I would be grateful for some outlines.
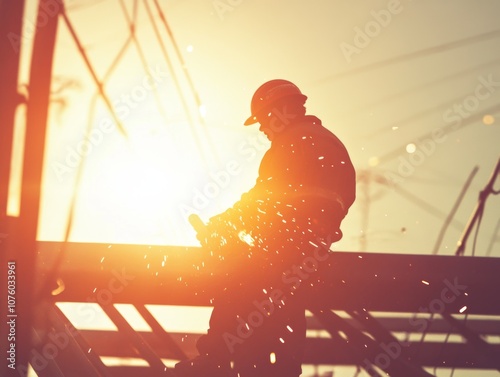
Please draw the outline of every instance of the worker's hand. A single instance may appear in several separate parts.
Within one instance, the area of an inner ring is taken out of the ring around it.
[[[201,231],[199,231],[196,233],[196,237],[197,239],[204,248],[208,242],[208,232],[205,230]]]

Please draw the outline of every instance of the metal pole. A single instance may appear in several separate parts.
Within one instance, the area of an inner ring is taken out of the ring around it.
[[[464,254],[466,244],[469,236],[473,228],[477,221],[481,218],[485,205],[487,197],[491,194],[495,193],[494,186],[496,179],[500,174],[500,157],[497,162],[496,166],[490,177],[489,181],[485,187],[480,193],[478,202],[471,216],[463,234],[457,244],[457,249],[454,255],[460,256]]]
[[[0,148],[0,216],[6,216],[12,145],[15,112],[18,105],[23,99],[17,92],[20,54],[20,42],[22,39],[22,19],[24,8],[24,0],[18,1],[0,1],[0,78],[1,86],[0,95]]]
[[[0,317],[1,321],[0,330],[1,337],[0,344],[0,354],[10,359],[11,343],[15,345],[14,339],[10,335],[10,325],[6,323],[8,312],[8,262],[12,256],[11,237],[15,219],[7,216],[8,191],[9,185],[15,113],[18,105],[22,100],[18,93],[18,79],[20,56],[20,45],[22,30],[22,20],[24,9],[24,0],[12,1],[0,0],[0,82],[2,86],[0,90],[0,278]],[[6,376],[12,371],[10,361],[3,358],[0,370],[0,375]]]
[[[29,93],[23,166],[18,242],[16,244],[16,274],[19,280],[17,295],[17,330],[19,336],[17,346],[17,367],[18,375],[26,376],[32,348],[32,329],[36,302],[41,298],[33,296],[34,279],[36,272],[36,242],[40,205],[41,187],[50,91],[54,48],[59,14],[63,5],[60,1],[50,0],[39,0],[37,22],[32,54],[29,83]]]

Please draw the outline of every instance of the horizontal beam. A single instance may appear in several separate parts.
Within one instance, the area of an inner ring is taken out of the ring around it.
[[[460,334],[457,329],[443,319],[438,317],[431,320],[428,318],[418,317],[418,320],[411,317],[407,318],[399,317],[374,317],[384,328],[391,332],[406,332],[421,333],[424,328],[428,335],[433,334],[445,334],[449,333],[456,334]],[[470,330],[482,335],[500,335],[500,316],[497,320],[493,319],[467,319],[467,326]],[[324,326],[314,317],[307,317],[307,326],[308,330],[322,330]],[[365,329],[357,321],[351,318],[345,318],[345,321],[358,330]]]
[[[494,365],[484,361],[478,361],[470,350],[470,346],[464,343],[448,343],[444,348],[442,343],[434,342],[412,342],[405,345],[406,353],[412,357],[411,364],[427,367],[444,366],[470,369],[494,369]],[[320,338],[308,338],[306,342],[306,350],[303,362],[305,364],[348,365],[356,365],[356,355],[342,343],[332,339]],[[102,356],[125,358],[138,356],[133,347],[126,342],[121,334],[117,332],[82,330],[82,334],[96,353]],[[176,359],[171,350],[159,341],[153,332],[140,332],[141,336],[156,352],[163,359]],[[171,333],[172,338],[177,342],[190,357],[197,355],[195,345],[199,335],[195,334],[189,334]],[[389,353],[398,351],[392,344],[389,349]],[[491,345],[496,351],[500,352],[500,345]],[[395,358],[398,353],[393,353]]]
[[[345,252],[332,252],[325,261],[318,262],[321,276],[326,284],[309,293],[306,301],[319,302],[334,310],[358,310],[363,308],[369,311],[396,312],[424,312],[444,310],[450,313],[458,313],[463,307],[470,314],[500,315],[500,300],[495,299],[500,281],[500,258],[415,255]],[[64,289],[55,298],[61,302],[97,302],[110,301],[118,303],[202,306],[210,306],[210,301],[222,281],[210,276],[209,272],[196,268],[204,258],[201,248],[163,246],[69,243],[61,270],[56,275],[62,282]],[[50,270],[62,243],[40,242],[38,246],[38,279],[42,280],[50,275]]]

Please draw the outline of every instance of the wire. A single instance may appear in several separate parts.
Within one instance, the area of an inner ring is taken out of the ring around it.
[[[438,252],[446,231],[458,209],[474,177],[479,169],[478,166],[475,166],[470,174],[459,195],[453,206],[451,211],[448,215],[440,231],[432,252],[433,255],[436,255]]]
[[[102,82],[98,78],[94,69],[74,29],[72,24],[67,15],[64,7],[61,7],[61,14],[76,45],[88,70],[91,75],[98,90],[107,108],[121,133],[127,138],[127,133],[118,117],[115,112],[111,103],[109,99],[104,91]]]
[[[143,50],[137,38],[136,33],[136,26],[138,2],[134,0],[133,7],[133,14],[131,19],[124,4],[122,0],[120,0],[119,3],[123,13],[128,25],[130,32],[130,36],[137,50],[137,52],[144,70],[144,72],[147,76],[149,74],[148,67],[145,55]],[[166,124],[168,122],[167,117],[163,106],[159,97],[158,90],[156,86],[152,86],[153,95],[157,104],[158,110],[160,114],[163,118]]]
[[[173,64],[168,54],[165,46],[161,38],[159,30],[151,10],[149,6],[147,1],[145,1],[144,4],[147,13],[152,27],[165,60],[172,75],[173,80],[181,99],[181,102],[188,118],[190,124],[193,124],[192,118],[184,95],[180,86],[180,84],[174,69]]]
[[[217,162],[219,161],[218,153],[213,146],[213,144],[210,139],[210,135],[206,132],[206,125],[200,111],[203,105],[200,99],[198,92],[195,87],[187,66],[181,53],[175,38],[166,18],[157,0],[153,0],[159,15],[161,21],[164,27],[172,42],[174,49],[183,69],[184,74],[193,96],[197,106],[198,111],[197,112],[199,121],[205,134],[205,136],[209,142],[208,145],[210,149],[212,154]]]
[[[419,85],[413,87],[381,98],[377,98],[377,100],[371,103],[366,104],[355,107],[351,112],[351,110],[342,114],[343,116],[356,115],[361,111],[366,109],[381,105],[392,100],[399,99],[404,96],[413,93],[420,91],[427,88],[432,87],[445,82],[449,81],[458,77],[459,78],[467,74],[478,71],[480,69],[488,67],[492,65],[496,65],[500,63],[500,59],[496,59],[491,61],[463,70],[447,76],[445,76],[436,80]]]
[[[312,84],[320,84],[329,81],[350,76],[386,66],[409,60],[450,50],[462,47],[466,45],[486,40],[500,36],[500,30],[495,30],[485,33],[465,38],[455,41],[443,44],[404,54],[381,61],[349,70],[350,71],[341,72],[313,82]]]
[[[486,256],[490,256],[491,252],[493,248],[494,243],[497,242],[498,233],[500,229],[500,218],[497,222],[496,226],[489,244],[486,254]]]
[[[195,88],[187,67],[172,31],[160,6],[157,0],[153,0],[157,10],[160,18],[172,42],[174,49],[183,69],[186,78],[190,88],[192,92],[196,103],[199,110],[202,104],[197,91]],[[198,112],[200,123],[205,123],[199,111]]]
[[[471,251],[472,256],[475,256],[475,252],[477,244],[477,240],[479,231],[481,224],[484,212],[484,206],[482,206],[480,210],[478,215],[476,227],[474,236],[472,248],[472,253]]]
[[[495,193],[494,186],[496,180],[499,175],[500,177],[500,157],[484,189],[480,191],[478,201],[476,206],[472,214],[466,227],[464,232],[460,238],[457,244],[457,249],[455,253],[457,255],[463,255],[467,241],[471,232],[477,221],[477,228],[479,228],[488,196],[493,193]],[[476,234],[474,244],[474,249],[477,237],[477,232]]]
[[[467,126],[474,124],[474,122],[483,120],[482,119],[484,113],[494,114],[500,111],[500,105],[496,104],[486,108],[483,112],[472,115],[466,119],[462,119],[458,124],[454,123],[448,124],[438,128],[442,131],[444,135],[457,131]],[[404,151],[404,149],[409,142],[402,146],[391,151],[385,154],[378,158],[379,164],[381,164],[392,160],[400,156]],[[424,134],[418,138],[413,139],[411,142],[415,142],[415,140],[432,139],[434,134],[436,130],[428,132]]]
[[[151,22],[152,27],[165,60],[167,64],[168,68],[171,73],[173,80],[181,101],[181,103],[186,114],[196,146],[200,152],[202,158],[202,162],[205,164],[205,168],[209,169],[206,163],[206,158],[204,158],[204,155],[201,141],[197,134],[196,135],[195,125],[184,94],[181,88],[180,83],[174,69],[173,64],[167,52],[167,50],[162,40],[155,20],[151,10],[146,0],[144,4],[146,11]]]
[[[419,197],[403,189],[399,186],[394,186],[394,190],[401,195],[429,213],[439,218],[445,218],[448,216],[443,212],[425,201]],[[451,223],[458,229],[462,229],[464,227],[459,223],[455,221]]]
[[[95,0],[91,2],[87,0],[81,0],[83,1],[79,4],[80,3],[75,3],[68,7],[66,7],[67,10],[72,11],[77,11],[83,9],[89,8],[96,5],[108,0]]]
[[[432,114],[441,110],[451,108],[455,104],[461,102],[466,95],[462,95],[454,98],[448,101],[443,102],[439,104],[410,115],[389,125],[383,127],[364,137],[371,139],[375,137],[383,135],[386,132],[391,131],[396,128],[400,129],[418,120],[423,118],[428,115]]]

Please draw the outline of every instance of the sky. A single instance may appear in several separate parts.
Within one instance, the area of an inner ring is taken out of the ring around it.
[[[344,238],[333,247],[339,251],[453,255],[463,231],[500,157],[500,35],[498,23],[500,4],[494,0],[392,0],[388,1],[306,0],[174,0],[161,2],[173,39],[160,20],[153,2],[148,2],[154,21],[153,25],[144,2],[140,2],[135,16],[137,44],[130,38],[127,18],[133,18],[134,2],[109,0],[66,0],[69,17],[121,125],[117,125],[102,98],[96,95],[96,87],[65,24],[60,20],[53,71],[53,90],[47,138],[41,212],[38,236],[40,240],[63,241],[72,205],[74,210],[69,241],[158,245],[197,245],[196,237],[186,218],[193,211],[206,220],[229,207],[255,183],[260,160],[270,144],[255,127],[242,127],[243,121],[249,116],[251,96],[258,86],[270,79],[281,78],[295,82],[308,97],[307,112],[316,116],[346,144],[358,175],[357,199],[343,223]],[[480,256],[500,256],[500,197],[489,195],[473,253]],[[23,36],[21,84],[27,83],[36,1],[27,1]],[[447,228],[445,222],[475,166],[479,168]],[[17,213],[17,188],[12,184],[10,213]],[[474,237],[470,237],[464,254],[472,255]],[[22,110],[16,132],[22,138]],[[154,24],[158,29],[160,41],[156,38]],[[124,53],[113,63],[124,47]]]
[[[129,43],[111,73],[106,74],[128,37],[127,18],[133,15],[133,2],[105,1],[86,2],[74,0],[67,2],[68,15],[99,78],[104,78],[104,89],[127,135],[119,130],[101,98],[95,99],[96,87],[64,23],[60,22],[55,55],[53,94],[48,134],[39,240],[63,240],[72,201],[75,208],[70,240],[87,242],[194,245],[197,241],[186,219],[189,212],[197,212],[205,220],[229,207],[255,183],[259,162],[269,145],[255,127],[240,127],[249,114],[249,102],[255,89],[269,79],[284,78],[295,82],[308,97],[307,110],[322,119],[324,125],[339,136],[347,147],[358,173],[358,197],[344,223],[344,239],[336,246],[338,250],[398,253],[452,254],[500,155],[498,114],[488,111],[500,98],[499,56],[495,1],[373,1],[362,4],[344,1],[170,1],[162,4],[175,44],[159,20],[153,3],[149,6],[162,39],[159,43],[146,8],[141,2],[136,13],[137,44]],[[474,253],[495,255],[500,249],[498,230],[498,198],[489,197]],[[480,167],[438,249],[437,237],[474,166]],[[35,9],[32,1],[26,12],[23,57],[28,63]],[[27,63],[21,77],[27,78]]]

